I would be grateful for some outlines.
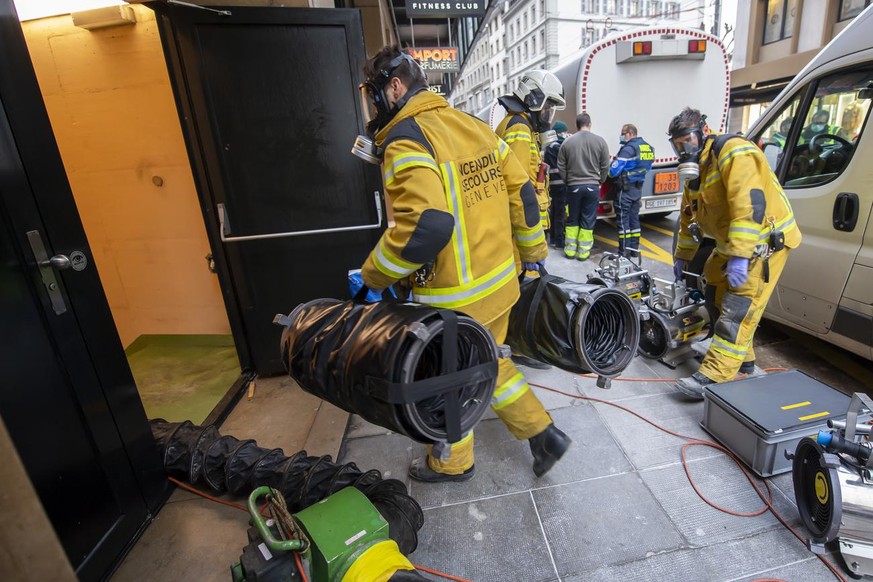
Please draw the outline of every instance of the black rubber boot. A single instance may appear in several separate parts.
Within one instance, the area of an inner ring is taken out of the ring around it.
[[[531,452],[534,458],[533,470],[536,477],[540,477],[547,473],[553,466],[564,454],[567,450],[572,442],[570,438],[553,424],[550,424],[546,429],[537,435],[529,439]]]
[[[448,474],[436,472],[429,467],[426,456],[414,460],[410,466],[408,473],[411,478],[418,481],[431,483],[448,482],[460,482],[469,480],[475,475],[475,465],[472,466],[463,473],[459,474]]]

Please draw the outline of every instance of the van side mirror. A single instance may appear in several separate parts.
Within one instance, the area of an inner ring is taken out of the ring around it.
[[[867,100],[873,98],[873,82],[870,82],[867,87],[858,91],[857,96],[857,100]]]

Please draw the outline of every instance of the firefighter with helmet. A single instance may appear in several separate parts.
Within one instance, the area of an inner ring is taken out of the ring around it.
[[[555,135],[550,132],[557,111],[564,109],[566,104],[562,85],[555,75],[545,70],[535,69],[526,72],[522,75],[516,88],[512,93],[499,97],[498,101],[508,113],[496,128],[497,135],[503,139],[527,171],[528,175],[536,190],[543,230],[549,230],[549,196],[547,188],[548,167],[543,163],[542,149],[549,144],[540,144],[540,137]]]
[[[409,282],[414,301],[434,307],[461,310],[488,328],[499,345],[506,337],[510,311],[520,294],[514,252],[519,252],[526,269],[537,270],[548,254],[533,183],[508,147],[485,123],[449,107],[445,99],[427,90],[426,74],[410,55],[388,45],[366,62],[364,93],[375,106],[375,116],[367,128],[375,144],[372,161],[381,161],[386,198],[392,202],[395,224],[386,229],[362,267],[362,279],[370,289],[381,290],[399,281]],[[557,428],[523,376],[508,358],[499,358],[497,386],[490,406],[517,439],[529,440],[535,476],[544,475],[566,451],[572,440]],[[408,472],[411,478],[427,482],[464,481],[474,476],[473,431],[452,446],[429,448],[426,458],[414,460]]]
[[[762,151],[744,136],[720,135],[711,131],[700,111],[687,107],[671,121],[668,130],[671,144],[679,159],[680,178],[685,180],[674,261],[674,277],[678,282],[695,254],[704,235],[714,238],[716,245],[703,266],[703,277],[706,282],[705,297],[720,310],[711,344],[698,371],[676,383],[677,390],[694,399],[703,399],[705,386],[730,380],[738,374],[758,375],[763,372],[756,366],[752,342],[755,331],[788,257],[789,251],[801,243],[801,235],[788,200]]]

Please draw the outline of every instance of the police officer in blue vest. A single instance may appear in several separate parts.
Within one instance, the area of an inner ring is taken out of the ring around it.
[[[609,168],[610,177],[619,179],[620,192],[614,204],[618,234],[619,254],[623,256],[638,256],[639,252],[640,227],[639,216],[643,185],[647,172],[651,169],[654,158],[654,149],[638,135],[636,126],[626,123],[622,129],[620,139],[622,146]]]

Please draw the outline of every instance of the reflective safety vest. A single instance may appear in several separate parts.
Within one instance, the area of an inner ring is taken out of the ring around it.
[[[395,224],[386,230],[362,267],[362,277],[369,288],[382,289],[401,279],[410,279],[414,301],[436,307],[460,310],[484,324],[488,324],[511,308],[519,294],[513,247],[517,246],[523,261],[534,262],[544,259],[548,252],[540,222],[536,194],[527,174],[504,141],[498,138],[485,123],[450,107],[444,98],[428,91],[421,91],[409,100],[390,123],[375,135],[376,145],[384,151],[382,167],[385,192],[393,207]]]
[[[609,168],[609,174],[612,178],[620,176],[622,172],[626,172],[629,183],[640,184],[645,180],[646,173],[651,169],[654,159],[654,149],[640,137],[636,136],[627,142],[621,149]]]
[[[840,127],[835,125],[826,125],[822,131],[814,131],[811,126],[808,126],[801,131],[799,143],[806,143],[812,140],[815,136],[825,134],[835,135],[839,137],[844,137],[844,133]],[[831,142],[834,140],[825,140],[825,142]]]
[[[695,221],[704,234],[716,240],[716,250],[723,255],[751,258],[755,255],[760,245],[768,242],[772,231],[783,232],[785,247],[796,248],[801,243],[801,234],[795,220],[791,206],[778,180],[772,171],[763,152],[748,139],[730,134],[708,139],[701,154],[699,180],[686,183],[683,195],[675,258],[690,261],[696,253],[699,243],[695,242],[688,225]]]

